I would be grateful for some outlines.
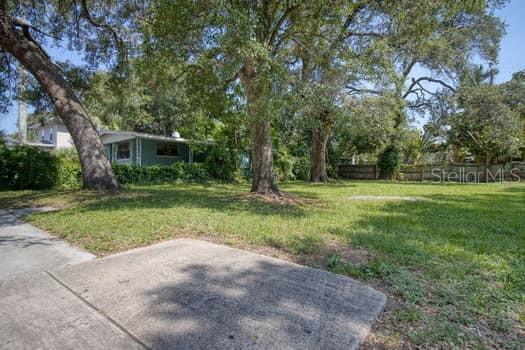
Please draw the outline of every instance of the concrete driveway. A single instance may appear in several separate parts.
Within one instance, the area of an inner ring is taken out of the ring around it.
[[[51,208],[41,208],[39,209],[22,209],[10,211],[0,210],[0,280],[4,280],[25,273],[30,273],[43,271],[67,265],[94,259],[96,256],[73,247],[67,243],[19,219],[20,216],[33,212],[40,212],[54,210]]]
[[[31,274],[24,274],[0,282],[0,349],[135,349],[355,349],[366,335],[387,300],[384,295],[350,278],[235,249],[190,239],[179,239],[102,258]]]

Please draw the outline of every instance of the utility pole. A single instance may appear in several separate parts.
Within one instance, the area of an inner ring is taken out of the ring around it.
[[[23,97],[24,93],[26,73],[23,67],[19,64],[18,71],[18,82],[17,86],[18,98],[18,139],[20,144],[23,144],[27,142],[27,112],[25,102]]]
[[[20,63],[18,66],[18,79],[17,83],[18,103],[18,135],[19,143],[23,144],[27,142],[27,112],[24,97],[26,78],[26,72],[23,66]],[[24,21],[27,20],[28,8],[28,0],[24,0],[21,4],[22,15]]]
[[[488,70],[489,76],[489,85],[492,86],[494,85],[495,71],[492,61],[491,63],[490,61],[489,66],[489,72]]]

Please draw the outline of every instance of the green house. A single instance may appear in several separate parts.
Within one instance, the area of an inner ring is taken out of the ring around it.
[[[205,149],[210,144],[203,142],[190,141],[182,138],[176,133],[172,136],[163,136],[137,132],[119,131],[101,131],[100,136],[105,148],[106,153],[111,162],[116,163],[144,166],[157,165],[169,165],[175,162],[183,162],[188,163],[204,161],[206,152]],[[194,151],[195,145],[199,145],[199,151]]]

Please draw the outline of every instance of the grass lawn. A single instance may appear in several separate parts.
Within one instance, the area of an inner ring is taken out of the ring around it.
[[[281,204],[268,202],[247,194],[247,185],[189,185],[185,184],[131,187],[118,196],[104,196],[82,191],[57,192],[0,192],[0,205],[5,207],[39,205],[52,205],[64,207],[63,211],[31,215],[27,220],[94,253],[101,255],[176,237],[199,237],[290,259],[354,277],[383,290],[389,295],[389,303],[367,345],[394,348],[420,347],[427,348],[525,348],[525,186],[521,184],[490,184],[468,185],[367,182],[338,182],[325,185],[293,183],[283,185],[283,190],[297,197],[297,204]],[[427,199],[418,201],[367,200],[351,198],[357,196],[415,196]]]

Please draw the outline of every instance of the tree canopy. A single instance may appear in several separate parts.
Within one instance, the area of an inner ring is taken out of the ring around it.
[[[515,134],[500,130],[517,127],[525,112],[523,97],[525,74],[518,72],[511,81],[496,87],[476,85],[467,79],[482,81],[483,72],[472,73],[473,62],[496,63],[504,25],[493,12],[506,3],[501,0],[449,1],[370,0],[324,1],[147,0],[130,2],[61,0],[35,2],[3,0],[1,4],[6,33],[14,33],[20,44],[0,43],[0,108],[5,108],[14,97],[18,61],[35,76],[22,98],[31,102],[39,115],[57,114],[66,121],[70,112],[63,110],[46,79],[51,76],[80,107],[74,112],[90,123],[82,129],[100,127],[170,135],[174,130],[195,138],[215,138],[237,153],[250,152],[252,191],[267,194],[280,194],[275,175],[304,173],[304,164],[308,165],[310,181],[325,181],[340,157],[364,153],[377,157],[382,151],[411,153],[406,159],[420,159],[415,149],[426,149],[424,135],[438,134],[451,143],[466,145],[468,133],[457,131],[474,123],[490,135],[491,140],[507,138],[507,146],[482,144],[481,149],[489,147],[492,155],[513,154],[524,133],[511,141]],[[50,44],[59,44],[82,53],[86,59],[80,67],[52,60],[43,48]],[[34,75],[38,70],[16,50],[23,41],[29,45],[27,52],[38,54],[47,71],[46,76]],[[429,125],[425,133],[410,131],[411,118],[422,120],[429,115],[441,122]],[[77,149],[98,143],[94,135],[87,140],[78,136]],[[482,95],[493,103],[482,118],[480,112]],[[498,132],[488,132],[480,126],[485,122]],[[79,123],[70,121],[71,130]]]

